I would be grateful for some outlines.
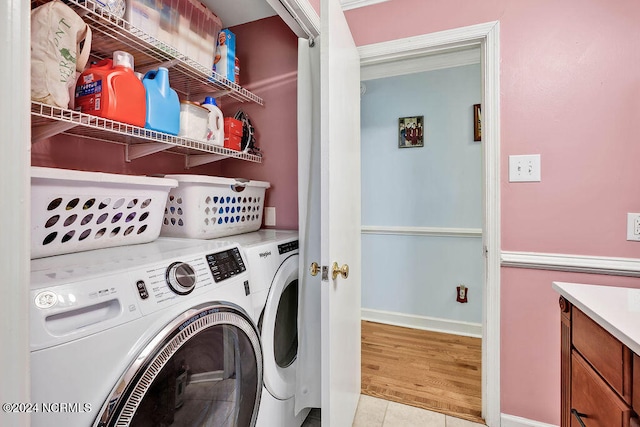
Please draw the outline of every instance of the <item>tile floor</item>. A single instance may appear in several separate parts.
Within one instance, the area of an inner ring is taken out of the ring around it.
[[[434,412],[377,398],[361,394],[358,406],[353,427],[480,427],[484,425]],[[320,409],[313,409],[305,421],[302,427],[320,427],[321,423]]]

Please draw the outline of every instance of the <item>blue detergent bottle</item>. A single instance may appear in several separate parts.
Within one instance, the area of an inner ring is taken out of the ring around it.
[[[146,106],[147,110],[146,117],[145,128],[174,135],[178,135],[180,128],[180,102],[176,91],[171,88],[169,83],[168,68],[160,67],[156,70],[147,71],[142,81],[146,91]]]

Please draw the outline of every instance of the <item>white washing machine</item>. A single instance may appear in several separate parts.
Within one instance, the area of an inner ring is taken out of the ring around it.
[[[264,365],[264,385],[258,417],[257,427],[300,427],[311,408],[303,409],[295,414],[296,374],[298,366],[298,289],[299,258],[298,235],[296,231],[266,230],[259,231],[230,237],[234,242],[238,242],[244,250],[250,268],[249,275],[255,315],[258,320],[263,351]]]
[[[43,258],[32,261],[31,305],[30,309],[31,381],[32,401],[40,405],[32,415],[31,426],[213,426],[228,427],[254,426],[263,388],[262,353],[258,329],[251,317],[252,301],[248,291],[249,277],[246,260],[237,244],[221,241],[204,241],[161,238],[152,243]]]

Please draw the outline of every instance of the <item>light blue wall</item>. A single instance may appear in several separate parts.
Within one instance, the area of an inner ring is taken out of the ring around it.
[[[361,100],[362,179],[362,226],[380,226],[482,228],[482,144],[473,140],[473,104],[480,103],[481,93],[480,65],[476,64],[403,76],[365,81],[366,91]],[[480,237],[441,237],[362,234],[363,259],[362,308],[480,323],[482,315],[481,306],[483,278],[482,242]],[[424,116],[425,129],[424,148],[398,148],[398,117]],[[469,304],[455,302],[455,287],[461,283],[469,287]]]

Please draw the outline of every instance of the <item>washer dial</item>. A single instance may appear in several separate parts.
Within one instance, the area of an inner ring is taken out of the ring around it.
[[[196,274],[194,269],[189,264],[182,262],[175,262],[168,267],[166,273],[166,280],[171,290],[180,295],[187,295],[194,290],[196,282]]]

